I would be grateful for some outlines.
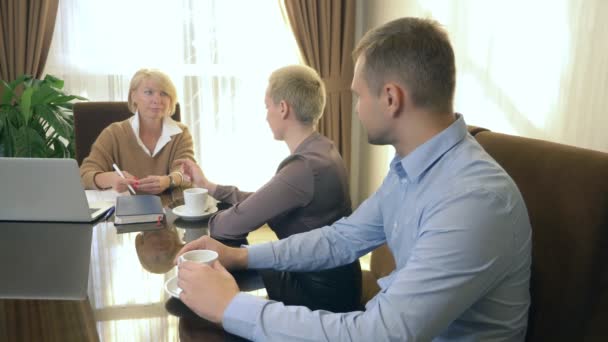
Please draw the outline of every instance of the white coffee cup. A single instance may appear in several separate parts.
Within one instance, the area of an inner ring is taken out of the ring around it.
[[[203,188],[191,188],[183,190],[185,208],[188,213],[193,215],[198,214],[204,213],[209,207],[208,200],[208,190]]]
[[[205,264],[210,265],[218,258],[218,253],[214,251],[210,250],[193,250],[185,253],[181,255],[178,259],[178,264],[186,261]]]
[[[179,256],[178,261],[178,265],[185,261],[206,264],[211,266],[218,257],[218,253],[214,251],[210,250],[193,250],[185,253]],[[182,292],[182,289],[176,286],[176,291],[178,295]]]

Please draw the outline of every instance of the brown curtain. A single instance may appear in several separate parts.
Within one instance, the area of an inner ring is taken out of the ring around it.
[[[350,88],[353,72],[353,64],[351,56],[354,42],[355,0],[284,0],[286,12],[297,42],[305,63],[316,70],[325,82],[327,90],[327,104],[322,118],[319,123],[319,132],[333,140],[340,152],[349,170],[350,170],[352,99]]]
[[[22,74],[30,74],[38,78],[42,76],[53,34],[59,0],[0,0],[0,79],[7,81],[12,81]]]

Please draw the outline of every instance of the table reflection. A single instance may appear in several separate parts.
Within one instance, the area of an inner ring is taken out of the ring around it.
[[[97,326],[98,335],[102,341],[170,341],[187,340],[193,336],[199,338],[225,340],[230,337],[217,327],[199,318],[187,309],[183,303],[167,294],[164,289],[164,283],[178,273],[172,262],[177,253],[185,243],[208,234],[208,220],[196,221],[185,221],[176,217],[170,209],[184,203],[182,199],[163,198],[163,203],[166,207],[166,220],[158,227],[156,223],[142,225],[116,226],[111,222],[100,222],[93,229],[91,264],[89,280],[89,298]],[[257,275],[254,277],[246,271],[234,276],[240,279],[250,277],[243,284],[243,290],[256,290],[263,286]],[[217,206],[223,210],[228,206],[221,203]],[[256,293],[265,296],[265,291],[261,290]]]
[[[163,274],[169,272],[174,266],[174,259],[177,254],[185,244],[181,240],[175,227],[167,227],[167,228],[154,231],[146,231],[138,233],[135,238],[135,243],[137,255],[143,268],[152,273]]]

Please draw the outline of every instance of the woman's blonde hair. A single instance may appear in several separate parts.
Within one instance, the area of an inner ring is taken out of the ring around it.
[[[148,231],[139,233],[136,237],[135,242],[137,256],[143,268],[152,273],[162,274],[167,272],[175,266],[173,262],[178,252],[184,245],[180,239],[176,229],[172,228],[173,229],[163,229],[155,231]],[[170,243],[169,249],[164,249],[150,248],[149,244],[146,248],[146,235],[152,236]]]
[[[323,113],[326,100],[326,96],[325,85],[315,70],[309,67],[301,65],[292,65],[280,68],[274,71],[269,78],[268,87],[268,96],[276,104],[282,101],[287,102],[294,110],[297,118],[299,122],[309,125],[315,125]]]
[[[164,114],[168,116],[171,115],[175,112],[177,101],[177,92],[175,86],[168,75],[157,69],[149,69],[145,68],[137,71],[132,78],[130,84],[128,98],[128,106],[130,111],[134,113],[137,111],[137,107],[132,98],[132,93],[139,87],[143,80],[149,79],[159,84],[162,91],[168,95],[170,99],[169,112]]]

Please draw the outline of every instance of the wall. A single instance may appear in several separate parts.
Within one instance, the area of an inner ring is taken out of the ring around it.
[[[352,127],[351,178],[351,194],[353,206],[357,206],[378,188],[388,169],[388,164],[394,152],[394,148],[383,146],[372,146],[367,141],[367,136],[357,117],[357,113],[353,113]],[[400,0],[384,0],[380,1],[362,0],[357,0],[357,14],[355,26],[355,41],[359,40],[365,32],[372,28],[399,17],[412,10],[409,6],[416,5]]]
[[[608,128],[608,38],[608,0],[538,0],[533,2],[522,0],[498,1],[466,0],[452,1],[430,0],[386,0],[380,1],[358,0],[357,39],[369,29],[401,16],[432,17],[444,25],[449,33],[455,50],[458,70],[455,110],[463,114],[468,124],[485,127],[494,131],[546,140],[608,152],[608,140],[605,132]],[[358,153],[358,159],[353,157],[352,191],[355,205],[365,199],[378,187],[388,168],[388,161],[392,153],[385,147],[370,147],[355,114],[353,114],[353,154]]]

